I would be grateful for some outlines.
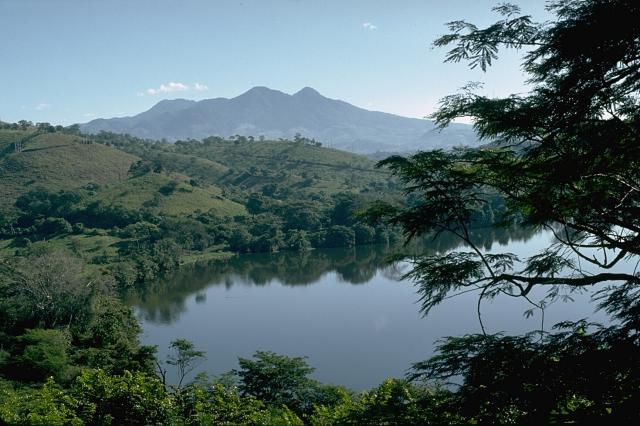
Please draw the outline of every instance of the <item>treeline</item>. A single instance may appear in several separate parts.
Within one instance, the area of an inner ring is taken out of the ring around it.
[[[205,212],[183,217],[164,216],[147,209],[132,211],[98,200],[92,202],[91,193],[99,189],[94,187],[83,190],[54,192],[32,191],[21,195],[16,202],[17,216],[0,218],[1,237],[13,239],[13,246],[20,251],[35,242],[73,234],[104,235],[116,237],[121,240],[117,245],[117,258],[95,256],[91,262],[110,266],[121,285],[127,286],[154,279],[162,272],[173,269],[178,265],[182,253],[212,250],[228,250],[236,252],[274,252],[282,250],[305,250],[322,247],[348,247],[356,245],[380,243],[392,244],[402,239],[398,230],[383,224],[372,226],[357,217],[357,212],[366,206],[366,201],[356,195],[338,194],[331,198],[328,205],[310,201],[272,201],[258,194],[249,197],[246,206],[250,214],[226,218]]]
[[[67,132],[71,131],[78,132],[77,126],[70,130],[61,125],[53,125],[47,122],[32,123],[34,122],[26,120],[21,120],[16,123],[8,123],[0,121],[0,129],[9,130],[21,130],[23,131],[33,129],[34,131],[51,133],[56,132]]]
[[[186,386],[166,386],[159,377],[143,372],[125,372],[119,375],[111,375],[100,369],[84,370],[69,387],[59,386],[52,378],[40,387],[15,389],[8,383],[0,383],[0,420],[13,424],[118,424],[141,425],[147,424],[168,425],[176,424],[197,425],[271,425],[406,424],[455,423],[463,421],[464,417],[453,412],[453,393],[439,388],[431,388],[401,380],[390,379],[368,392],[358,393],[342,387],[322,384],[308,377],[314,369],[308,366],[304,358],[292,358],[258,350],[252,359],[239,359],[239,369],[217,378],[200,377]],[[184,347],[188,349],[188,342],[175,341]]]
[[[160,275],[178,267],[183,256],[195,253],[230,251],[240,253],[269,253],[287,250],[302,251],[318,248],[349,247],[358,245],[377,244],[394,245],[403,241],[404,237],[397,226],[379,222],[372,224],[364,214],[369,202],[367,198],[359,195],[340,193],[329,198],[328,204],[311,201],[277,200],[258,194],[251,194],[245,204],[249,214],[223,218],[211,212],[202,212],[180,217],[162,215],[148,209],[133,211],[99,200],[93,201],[92,194],[100,190],[96,185],[77,191],[32,191],[19,196],[15,204],[17,214],[0,218],[0,236],[10,240],[15,254],[22,255],[36,242],[49,240],[64,241],[68,235],[114,237],[115,253],[94,253],[88,261],[110,272],[121,289],[156,280]],[[494,208],[489,207],[477,213],[476,230],[470,230],[480,241],[486,233],[482,227],[493,222],[504,206],[496,200]],[[508,238],[515,230],[502,227],[505,231],[502,239]],[[493,237],[501,238],[497,233],[485,243],[490,245]],[[531,231],[521,228],[521,232],[528,235]]]
[[[246,203],[246,207],[251,216],[240,218],[229,238],[230,246],[237,251],[267,252],[281,249],[304,250],[314,247],[350,247],[356,245],[379,243],[390,244],[401,240],[400,230],[379,222],[373,226],[358,216],[358,212],[363,212],[367,205],[367,199],[357,194],[340,193],[332,196],[324,203],[309,201],[299,201],[285,202],[271,199],[260,194],[251,194]]]

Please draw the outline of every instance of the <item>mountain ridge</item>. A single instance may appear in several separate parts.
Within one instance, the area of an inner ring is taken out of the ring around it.
[[[290,139],[296,134],[315,139],[327,145],[352,152],[368,154],[378,151],[410,151],[423,149],[449,148],[461,145],[473,145],[477,143],[477,138],[471,126],[460,124],[453,124],[440,133],[432,121],[400,116],[384,112],[367,110],[341,100],[325,97],[312,87],[305,87],[292,94],[262,86],[256,86],[233,98],[214,98],[197,101],[184,99],[162,100],[148,110],[133,116],[107,119],[101,118],[80,125],[82,131],[89,133],[98,133],[102,131],[125,133],[144,138],[169,140],[200,139],[212,136],[230,137],[234,135]]]

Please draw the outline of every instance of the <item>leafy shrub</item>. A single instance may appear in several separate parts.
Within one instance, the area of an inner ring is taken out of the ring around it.
[[[68,333],[60,330],[50,329],[32,329],[27,331],[18,339],[19,345],[23,347],[17,358],[17,367],[20,371],[15,371],[23,380],[36,381],[43,381],[49,377],[53,377],[58,380],[64,379],[70,363],[68,353],[70,349],[70,337]]]

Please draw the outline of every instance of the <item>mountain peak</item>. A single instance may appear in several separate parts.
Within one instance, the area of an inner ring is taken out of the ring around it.
[[[238,97],[250,95],[261,95],[278,94],[282,94],[284,93],[277,90],[271,89],[265,86],[255,86],[242,94]]]
[[[316,90],[310,87],[304,87],[293,95],[293,96],[302,97],[300,96],[309,97],[322,97],[322,95]]]

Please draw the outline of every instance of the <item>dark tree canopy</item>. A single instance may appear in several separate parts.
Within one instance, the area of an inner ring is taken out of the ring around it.
[[[464,61],[485,71],[502,47],[524,49],[522,68],[528,76],[530,92],[503,98],[491,98],[478,94],[482,86],[470,83],[460,93],[445,97],[433,117],[442,128],[456,118],[471,117],[476,131],[487,144],[478,149],[423,152],[407,158],[396,156],[381,161],[404,181],[415,202],[405,208],[385,209],[393,221],[402,225],[408,235],[449,232],[463,238],[471,251],[439,257],[424,256],[416,259],[412,276],[420,283],[424,312],[454,292],[477,289],[482,298],[504,294],[527,297],[535,286],[548,286],[548,299],[556,299],[564,287],[569,290],[606,282],[630,285],[640,284],[640,275],[618,271],[623,261],[640,256],[640,24],[640,3],[633,0],[584,0],[549,2],[548,9],[558,17],[556,21],[538,24],[512,4],[494,8],[504,18],[484,30],[464,21],[449,22],[450,33],[435,41],[435,46],[453,46],[445,60],[455,62]],[[527,259],[519,259],[511,253],[484,254],[468,233],[477,213],[496,195],[505,199],[506,208],[502,221],[517,221],[553,232],[556,242],[545,250]]]

